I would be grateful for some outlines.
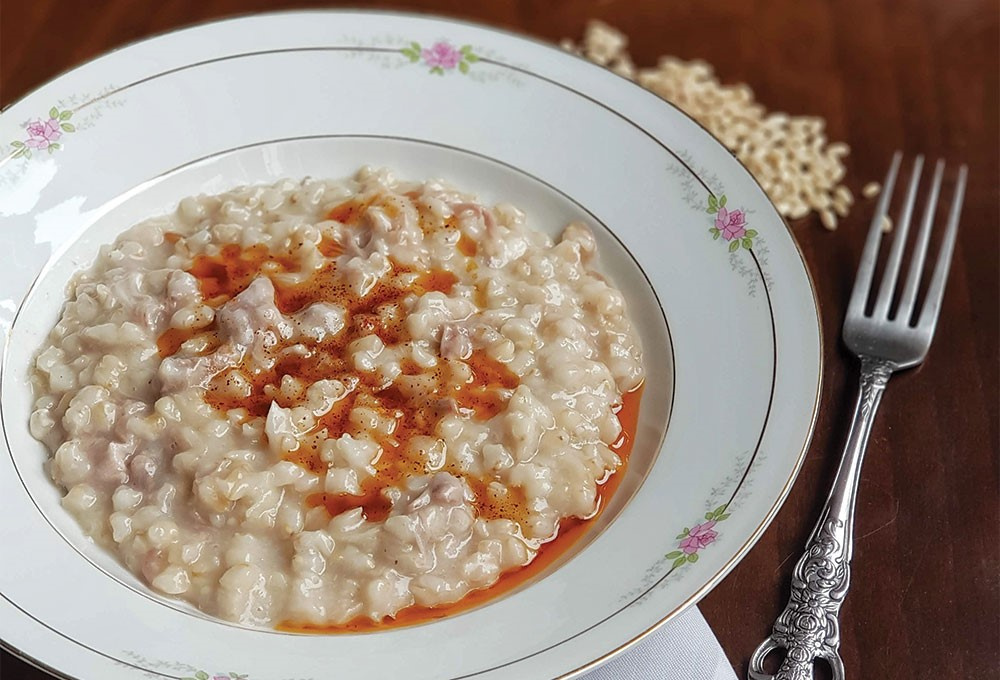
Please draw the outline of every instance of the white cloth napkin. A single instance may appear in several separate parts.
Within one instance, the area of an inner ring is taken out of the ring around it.
[[[669,622],[631,649],[603,666],[583,676],[581,680],[735,680],[736,676],[715,636],[698,609],[692,606],[685,613]]]

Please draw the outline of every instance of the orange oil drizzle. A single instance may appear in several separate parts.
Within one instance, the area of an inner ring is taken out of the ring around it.
[[[245,289],[261,272],[292,271],[297,267],[291,258],[272,255],[265,244],[256,244],[245,249],[236,244],[228,244],[223,247],[218,255],[197,255],[189,272],[197,278],[203,297],[209,306],[218,307]]]
[[[383,521],[389,516],[391,509],[391,503],[385,495],[381,493],[382,488],[376,488],[365,492],[363,496],[351,496],[322,493],[312,494],[307,499],[307,506],[312,507],[324,506],[332,517],[360,507],[368,521],[377,522]]]
[[[157,344],[159,355],[164,358],[175,354],[185,342],[201,331],[201,329],[187,328],[177,328],[171,327],[161,334],[157,340]]]
[[[388,434],[377,438],[381,451],[374,464],[378,474],[362,483],[362,496],[321,493],[311,494],[305,501],[311,507],[325,507],[331,517],[359,507],[369,521],[383,521],[392,511],[384,490],[401,485],[409,476],[428,473],[425,454],[406,446],[415,435],[432,435],[439,420],[454,412],[482,421],[500,414],[520,380],[504,365],[478,349],[465,361],[473,377],[461,385],[451,377],[458,360],[442,360],[427,369],[406,358],[401,363],[402,377],[427,379],[416,389],[406,389],[400,378],[386,386],[370,375],[357,373],[344,354],[349,342],[375,333],[388,345],[407,341],[400,304],[407,295],[437,291],[449,293],[459,278],[448,270],[434,270],[417,274],[397,265],[364,296],[356,296],[338,273],[335,258],[298,285],[281,283],[270,275],[297,271],[297,262],[289,255],[273,255],[263,243],[244,248],[230,243],[216,255],[198,255],[188,271],[197,278],[205,303],[217,309],[244,290],[260,274],[273,279],[276,305],[283,314],[291,314],[319,301],[335,302],[345,308],[347,327],[331,340],[309,345],[307,354],[281,354],[282,346],[271,349],[281,357],[270,371],[253,370],[250,366],[238,366],[242,379],[250,383],[250,396],[229,397],[225,384],[235,378],[231,368],[216,375],[209,382],[205,400],[221,412],[244,408],[250,417],[265,417],[273,401],[285,408],[295,406],[304,395],[283,398],[277,390],[283,376],[291,375],[307,385],[322,379],[338,379],[351,388],[285,458],[321,475],[328,468],[318,455],[324,441],[348,434],[358,437],[370,435],[350,419],[355,407],[366,407],[395,423]],[[392,619],[375,623],[365,617],[332,627],[286,622],[277,627],[282,630],[309,632],[361,632],[416,624],[468,610],[514,589],[541,573],[584,535],[622,479],[634,436],[642,387],[625,394],[618,416],[623,428],[621,437],[612,446],[624,462],[618,472],[598,487],[597,511],[588,519],[567,518],[562,521],[557,535],[541,545],[530,565],[505,573],[494,586],[471,593],[458,602],[441,608],[409,607]],[[464,478],[476,497],[476,515],[487,519],[506,518],[522,523],[528,515],[524,494],[516,488],[499,497],[489,492],[489,479],[478,479],[451,469],[447,471]],[[211,350],[219,344],[215,322],[205,329],[167,329],[157,341],[160,357],[172,356],[192,337],[207,334]],[[356,224],[373,201],[353,199],[333,208],[326,217],[348,226]],[[325,236],[317,247],[325,257],[336,258],[344,252],[340,242]],[[477,243],[463,233],[455,247],[469,258],[477,253]],[[485,307],[485,289],[476,289],[476,302]],[[174,245],[181,235],[167,231],[165,240]],[[456,228],[450,220],[444,228]]]
[[[317,247],[320,252],[326,257],[334,258],[343,254],[343,246],[338,242],[332,238],[324,236],[321,240]]]
[[[622,464],[617,471],[598,487],[597,511],[587,519],[567,518],[560,522],[557,535],[540,546],[534,559],[527,565],[504,573],[495,584],[487,588],[470,592],[457,602],[440,607],[411,606],[398,612],[395,617],[376,622],[367,617],[361,616],[342,624],[322,625],[285,621],[276,626],[280,631],[321,634],[374,632],[425,623],[455,615],[473,609],[513,591],[542,574],[586,534],[592,523],[603,510],[623,479],[636,433],[643,385],[623,395],[623,403],[617,414],[622,427],[622,435],[612,447],[622,460]]]
[[[374,200],[373,198],[364,199],[354,198],[338,205],[331,209],[326,215],[327,219],[336,221],[346,225],[350,225],[356,223],[363,215],[365,210],[373,204]]]
[[[328,466],[319,456],[324,441],[346,434],[361,438],[369,433],[350,420],[356,407],[366,407],[394,423],[390,433],[377,439],[382,451],[375,465],[378,474],[363,485],[363,496],[314,495],[309,502],[316,506],[324,504],[333,515],[355,507],[362,507],[374,522],[388,511],[380,499],[383,489],[400,485],[408,476],[426,473],[425,456],[407,449],[409,441],[416,435],[432,435],[439,420],[452,412],[485,421],[502,411],[520,379],[505,366],[478,349],[466,360],[472,378],[459,384],[452,376],[458,365],[444,360],[425,370],[409,359],[401,364],[404,376],[425,378],[417,388],[405,389],[398,380],[387,385],[374,376],[356,371],[345,353],[352,341],[374,334],[390,345],[407,340],[400,304],[406,296],[434,291],[449,293],[459,279],[452,272],[437,269],[417,274],[395,266],[395,273],[378,282],[365,296],[356,296],[338,274],[336,261],[332,261],[301,283],[289,284],[274,280],[276,306],[287,315],[319,301],[333,301],[345,308],[347,328],[330,340],[309,344],[306,353],[283,353],[282,343],[270,349],[279,357],[271,370],[261,370],[245,361],[210,378],[205,395],[206,402],[221,412],[244,408],[249,417],[266,417],[273,401],[285,409],[298,405],[305,395],[282,396],[278,389],[284,376],[299,378],[306,386],[322,379],[339,379],[350,391],[327,412],[286,458],[320,475]],[[260,274],[292,271],[295,265],[288,256],[273,256],[262,244],[243,249],[233,244],[223,247],[217,255],[198,255],[189,271],[197,280],[207,304],[217,308],[240,293]],[[172,356],[190,338],[203,333],[217,334],[215,322],[205,330],[169,329],[157,339],[160,357]],[[249,385],[249,394],[232,392],[229,387],[237,378]],[[338,215],[348,220],[347,211]]]
[[[478,250],[478,246],[475,240],[463,233],[460,237],[457,243],[457,248],[463,255],[471,257],[475,256]]]

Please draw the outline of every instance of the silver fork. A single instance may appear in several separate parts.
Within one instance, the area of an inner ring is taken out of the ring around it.
[[[913,322],[915,302],[922,274],[944,170],[944,161],[938,161],[907,278],[895,313],[891,309],[904,248],[914,208],[923,162],[922,156],[917,157],[872,313],[865,313],[874,277],[882,230],[902,156],[898,151],[894,156],[867,237],[843,327],[843,341],[861,362],[860,388],[847,442],[833,487],[816,526],[793,573],[789,603],[774,624],[772,634],[756,649],[749,662],[750,680],[811,680],[815,659],[828,661],[835,680],[845,680],[844,669],[839,653],[840,636],[838,614],[849,587],[855,504],[862,462],[875,414],[891,374],[918,365],[926,357],[936,326],[956,238],[968,168],[961,166],[941,248],[920,314]],[[764,672],[764,658],[781,647],[787,652],[775,676]]]

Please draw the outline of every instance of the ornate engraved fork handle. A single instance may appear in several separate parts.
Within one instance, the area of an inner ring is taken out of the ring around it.
[[[895,367],[891,362],[862,357],[860,390],[844,454],[830,495],[802,556],[794,569],[789,603],[775,623],[771,635],[754,653],[750,660],[749,675],[752,680],[811,680],[813,676],[813,661],[818,658],[826,660],[831,666],[835,680],[844,680],[844,669],[839,654],[840,636],[838,614],[849,586],[855,503],[862,462],[874,417],[886,384]],[[766,655],[779,648],[784,648],[788,653],[774,677],[765,672],[763,663]]]

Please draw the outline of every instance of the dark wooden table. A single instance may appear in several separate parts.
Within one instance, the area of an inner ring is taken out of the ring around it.
[[[882,176],[894,148],[968,163],[970,178],[963,223],[939,329],[929,360],[920,368],[894,379],[877,420],[861,484],[852,591],[842,611],[842,651],[849,679],[983,679],[1000,677],[1000,581],[998,477],[998,214],[998,69],[998,6],[994,0],[778,0],[750,3],[740,0],[632,0],[497,0],[482,4],[452,0],[368,3],[373,6],[437,12],[522,31],[546,39],[579,38],[588,18],[601,18],[627,32],[636,63],[650,66],[661,53],[708,60],[726,82],[747,82],[770,109],[825,117],[830,135],[851,145],[848,180],[853,189]],[[811,217],[793,224],[817,285],[826,343],[823,401],[812,445],[798,481],[774,523],[747,558],[700,605],[739,675],[744,676],[748,657],[785,604],[790,574],[834,475],[854,394],[856,365],[837,341],[868,215],[859,208],[832,234]],[[228,15],[290,7],[345,4],[247,0],[182,0],[153,3],[127,0],[0,2],[0,105],[6,105],[67,68],[124,43],[179,26]],[[5,654],[0,656],[2,679],[50,677]]]

